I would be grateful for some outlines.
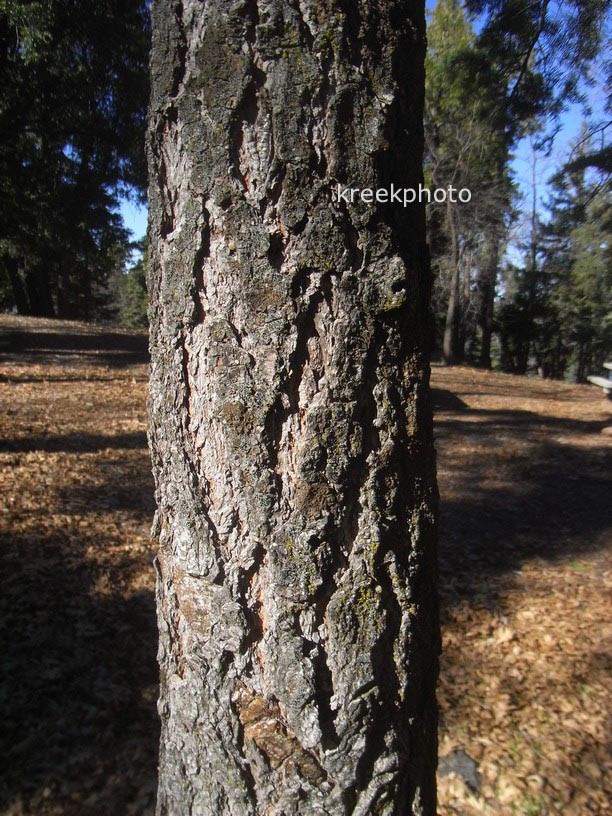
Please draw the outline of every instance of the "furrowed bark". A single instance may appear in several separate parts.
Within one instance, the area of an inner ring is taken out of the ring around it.
[[[150,439],[157,490],[158,583],[161,743],[158,815],[435,814],[437,627],[435,585],[435,482],[428,372],[430,278],[421,206],[336,201],[337,185],[417,187],[421,180],[424,13],[422,2],[339,2],[306,0],[212,0],[171,4],[154,0],[150,132],[150,311],[151,325]]]

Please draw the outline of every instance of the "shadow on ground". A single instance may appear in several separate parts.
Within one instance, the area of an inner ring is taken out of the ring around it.
[[[99,452],[105,450],[122,450],[147,449],[146,433],[140,432],[117,434],[93,434],[84,432],[78,433],[74,432],[62,435],[52,434],[43,436],[35,435],[11,439],[0,440],[0,449],[9,452],[50,452],[83,453]]]
[[[62,541],[61,536],[42,534],[35,538],[3,538],[0,543],[2,573],[10,577],[2,602],[2,628],[0,636],[3,670],[0,692],[4,716],[1,751],[3,758],[0,788],[0,809],[23,802],[27,812],[46,813],[44,799],[51,799],[66,814],[148,813],[154,799],[158,723],[155,704],[157,690],[156,637],[153,593],[140,590],[127,595],[108,586],[102,595],[94,586],[100,574],[97,565],[75,556],[75,541]],[[113,568],[118,574],[133,567],[129,558],[118,558]],[[85,536],[78,542],[84,553],[90,543]],[[136,802],[137,811],[128,810]]]
[[[64,360],[73,364],[93,365],[97,364],[117,368],[146,363],[148,359],[148,339],[144,333],[109,332],[78,332],[70,333],[30,331],[4,328],[0,333],[0,353],[3,359],[17,361],[23,364],[37,364],[47,362],[62,363]]]
[[[605,422],[552,417],[521,410],[471,409],[459,398],[447,391],[433,389],[438,417],[436,423],[441,499],[440,522],[440,566],[443,598],[445,581],[452,581],[454,601],[482,591],[488,576],[508,574],[508,582],[524,562],[535,558],[549,560],[576,556],[603,546],[612,526],[610,450],[596,444]]]

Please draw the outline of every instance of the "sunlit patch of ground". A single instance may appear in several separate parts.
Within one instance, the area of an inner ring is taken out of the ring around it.
[[[0,647],[3,669],[0,685],[3,713],[0,777],[0,816],[148,816],[153,813],[157,740],[153,553],[147,536],[153,511],[152,483],[145,436],[146,335],[75,324],[0,316]],[[480,781],[473,792],[456,774],[440,778],[440,815],[608,814],[605,717],[609,708],[610,604],[610,438],[600,432],[611,421],[609,407],[596,389],[455,368],[434,368],[441,496],[441,592],[444,647],[440,683],[442,755],[461,752],[473,760]]]

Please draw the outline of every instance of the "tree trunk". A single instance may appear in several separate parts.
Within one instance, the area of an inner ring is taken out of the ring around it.
[[[481,345],[479,362],[482,367],[490,369],[492,365],[491,354],[491,344],[493,332],[495,293],[501,238],[496,229],[489,237],[487,241],[487,249],[483,265],[479,275],[479,292],[480,296],[479,309],[479,322],[481,330]]]
[[[13,296],[14,303],[18,313],[23,315],[28,313],[28,301],[27,296],[22,279],[19,272],[19,260],[9,255],[2,256],[2,262],[6,270]]]
[[[447,203],[448,222],[451,235],[451,253],[452,273],[443,340],[443,359],[448,366],[463,361],[463,350],[461,346],[461,327],[462,317],[460,260],[458,240],[454,211],[449,199]]]
[[[267,814],[435,814],[437,628],[435,582],[436,494],[428,370],[430,280],[422,206],[337,201],[337,185],[417,187],[421,178],[424,33],[424,5],[396,0],[339,4],[308,0],[211,0],[201,5],[154,1],[153,8],[152,90],[149,142],[151,180],[149,281],[151,332],[150,434],[158,507],[153,533],[159,537],[158,574],[162,727],[158,808],[160,816]]]
[[[25,288],[27,293],[28,305],[28,314],[33,316],[46,317],[54,317],[55,315],[48,268],[46,258],[32,263],[26,261],[25,284]]]

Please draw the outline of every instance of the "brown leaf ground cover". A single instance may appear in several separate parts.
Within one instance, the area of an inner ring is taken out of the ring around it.
[[[0,605],[0,697],[2,701],[0,813],[87,816],[153,813],[158,730],[155,707],[157,671],[155,662],[156,640],[149,531],[153,509],[152,482],[145,435],[146,337],[74,324],[0,317]]]
[[[145,434],[146,336],[78,324],[0,316],[0,693],[3,715],[0,750],[0,816],[130,816],[153,814],[157,737],[153,553],[147,536],[154,506]],[[440,579],[444,650],[440,664],[441,755],[474,760],[475,775],[466,782],[457,773],[440,777],[440,814],[612,814],[606,779],[610,755],[606,731],[610,684],[610,437],[600,432],[610,421],[609,406],[594,389],[469,370],[434,368],[440,490],[442,495]]]
[[[609,405],[593,387],[542,381],[466,369],[433,369],[441,507],[440,576],[443,642],[439,696],[441,707],[440,753],[447,756],[460,749],[477,762],[481,789],[473,793],[457,775],[440,778],[440,814],[526,814],[612,814],[609,783],[610,759],[609,737],[611,617],[610,613],[612,500],[610,462],[612,439],[601,432],[611,420]]]

